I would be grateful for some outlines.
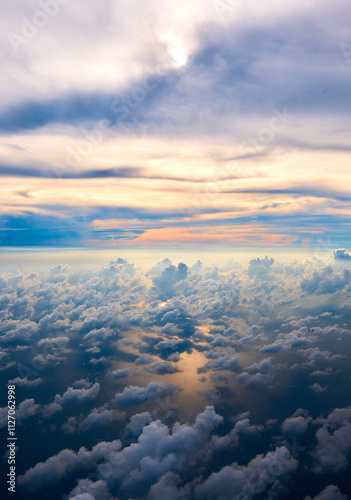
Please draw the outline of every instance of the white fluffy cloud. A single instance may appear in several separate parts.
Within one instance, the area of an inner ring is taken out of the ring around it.
[[[148,402],[153,401],[170,396],[174,396],[177,392],[177,390],[172,384],[166,383],[151,382],[145,387],[141,387],[133,386],[125,387],[122,393],[117,393],[115,396],[115,401],[123,406],[138,405]]]
[[[313,453],[317,462],[316,467],[317,472],[336,472],[346,470],[349,465],[349,457],[351,450],[351,407],[336,409],[325,418],[320,418],[315,420],[316,424],[323,423],[322,427],[316,431],[317,445]]]
[[[240,466],[235,463],[222,469],[218,472],[212,473],[210,477],[202,484],[197,489],[197,498],[208,499],[232,500],[234,498],[241,500],[254,498],[265,491],[267,487],[296,469],[297,465],[297,461],[293,458],[285,447],[281,447],[272,452],[267,453],[265,456],[258,456],[249,462],[247,466]]]
[[[322,491],[316,496],[313,499],[309,496],[304,499],[306,500],[348,500],[348,497],[342,494],[338,487],[334,485],[329,485]]]
[[[300,436],[306,432],[308,428],[308,426],[312,419],[311,417],[307,417],[303,415],[296,415],[298,416],[293,416],[284,420],[282,424],[282,430],[284,434],[295,436]]]
[[[18,483],[29,490],[37,490],[56,483],[68,474],[80,470],[87,470],[91,469],[103,460],[107,458],[109,454],[120,449],[121,445],[120,441],[116,440],[109,443],[103,442],[98,444],[89,451],[82,447],[77,453],[71,450],[63,450],[55,456],[51,457],[43,463],[41,462],[37,464],[23,475],[18,478]]]

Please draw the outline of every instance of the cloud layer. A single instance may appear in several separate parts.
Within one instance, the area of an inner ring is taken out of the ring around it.
[[[79,271],[59,265],[44,273],[7,272],[0,276],[1,321],[0,326],[1,384],[16,384],[18,427],[28,436],[21,444],[24,461],[19,470],[18,489],[33,499],[49,490],[55,500],[64,497],[103,500],[138,498],[162,499],[166,494],[175,499],[229,498],[255,499],[263,495],[269,499],[290,500],[290,495],[307,499],[349,498],[350,492],[347,479],[351,451],[350,432],[351,412],[347,398],[350,373],[349,359],[350,353],[348,259],[337,257],[349,253],[344,249],[334,249],[326,262],[317,259],[280,263],[269,257],[251,259],[246,267],[230,261],[221,265],[173,263],[168,257],[145,271],[121,258],[102,267]],[[0,427],[6,432],[8,410],[0,408]],[[43,436],[47,436],[50,447],[42,446]],[[29,453],[36,441],[36,454]]]
[[[166,2],[95,3],[57,0],[29,1],[14,11],[4,4],[0,7],[3,96],[0,100],[0,200],[0,245],[9,247],[26,246],[149,246],[211,244],[315,245],[317,240],[330,241],[331,247],[347,245],[350,195],[348,94],[350,75],[349,2],[299,2],[289,5],[270,0],[261,7],[252,0],[241,2],[202,0],[193,5],[183,1],[174,6]]]

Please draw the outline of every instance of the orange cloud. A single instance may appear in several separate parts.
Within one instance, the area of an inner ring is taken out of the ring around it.
[[[203,228],[196,227],[190,228],[172,228],[150,229],[133,240],[133,244],[144,245],[172,245],[180,243],[192,244],[211,243],[216,244],[220,243],[235,244],[260,244],[264,245],[287,244],[291,244],[296,240],[296,236],[281,234],[269,234],[261,227],[252,225],[244,227],[238,226],[231,227],[223,226]],[[131,240],[120,242],[124,245],[131,244]]]

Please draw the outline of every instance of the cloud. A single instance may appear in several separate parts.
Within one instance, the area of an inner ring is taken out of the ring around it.
[[[76,380],[72,385],[73,388],[76,389],[80,389],[84,388],[86,389],[90,389],[92,385],[91,382],[89,382],[88,378],[81,378],[83,379]]]
[[[269,259],[266,255],[264,259],[259,258],[250,260],[249,264],[248,273],[249,277],[263,278],[267,277],[270,273],[272,267],[274,263],[274,259],[270,258]]]
[[[76,500],[111,500],[111,497],[108,486],[106,482],[101,480],[93,482],[89,479],[80,479],[78,484],[71,492],[68,498]]]
[[[111,372],[111,376],[116,379],[120,379],[127,378],[129,375],[131,370],[129,369],[119,369]]]
[[[281,426],[283,433],[288,435],[297,436],[301,436],[307,431],[309,423],[312,421],[311,417],[307,417],[300,415],[298,416],[292,417],[285,419]]]
[[[222,421],[222,417],[216,414],[213,407],[206,407],[205,411],[197,415],[195,422],[192,426],[176,424],[171,433],[167,426],[158,421],[152,422],[145,426],[136,444],[133,444],[122,449],[119,441],[114,441],[110,443],[102,442],[93,447],[91,451],[82,448],[76,453],[71,450],[64,450],[44,462],[39,463],[18,478],[19,485],[30,491],[41,489],[51,484],[55,484],[69,474],[96,469],[100,480],[104,480],[107,484],[115,489],[118,483],[122,492],[126,492],[129,496],[136,492],[141,493],[148,490],[152,484],[156,483],[161,476],[169,471],[177,471],[184,470],[187,465],[207,443],[211,433]]]
[[[247,372],[242,372],[237,378],[238,383],[239,382],[243,382],[246,386],[254,388],[256,387],[265,386],[271,386],[274,380],[274,376],[260,373],[251,374],[245,373]]]
[[[151,382],[145,387],[130,386],[123,389],[122,393],[117,393],[115,396],[115,401],[123,406],[139,405],[147,402],[154,401],[160,398],[164,398],[166,397],[173,396],[177,393],[177,389],[173,385],[166,383]]]
[[[212,403],[219,399],[220,399],[221,394],[220,393],[216,388],[212,387],[209,388],[203,391],[199,391],[198,394],[204,396],[206,400]]]
[[[251,373],[257,373],[259,372],[268,370],[272,368],[272,363],[271,365],[272,358],[266,358],[258,362],[256,362],[249,366],[244,368],[243,371],[245,371]]]
[[[172,297],[163,301],[152,280],[163,273],[146,276],[143,269],[119,258],[107,265],[86,270],[56,266],[49,271],[4,273],[0,275],[0,327],[10,331],[32,322],[31,335],[20,342],[3,344],[4,363],[20,361],[25,367],[38,367],[40,358],[52,364],[16,379],[16,366],[4,366],[3,380],[18,381],[19,390],[26,392],[33,386],[36,395],[20,407],[21,427],[29,434],[38,426],[49,427],[54,436],[52,457],[41,453],[34,462],[28,455],[23,468],[27,471],[19,482],[34,497],[32,481],[49,492],[49,481],[67,496],[66,485],[74,489],[69,496],[90,495],[102,499],[108,490],[113,498],[162,498],[162,490],[175,498],[219,498],[222,486],[244,499],[284,497],[286,489],[298,496],[297,487],[288,479],[299,463],[295,478],[301,478],[301,465],[309,487],[303,494],[313,497],[326,486],[324,475],[334,473],[333,483],[344,493],[342,478],[349,464],[350,408],[327,409],[322,393],[334,393],[338,401],[346,401],[344,382],[348,380],[347,348],[350,335],[348,328],[350,314],[348,285],[330,294],[309,294],[301,289],[301,281],[313,278],[314,270],[324,277],[325,264],[315,259],[268,266],[273,279],[253,279],[247,275],[250,264],[224,270],[222,265],[204,265],[195,270],[187,269],[186,277],[174,284]],[[98,440],[107,439],[109,431],[121,440],[120,447],[114,451],[108,442],[97,459],[91,456]],[[82,370],[65,374],[72,379],[68,387],[61,391],[60,374],[78,358]],[[55,384],[45,385],[45,394],[39,391],[39,380],[45,380],[45,369]],[[99,356],[105,360],[106,370],[89,362]],[[212,409],[201,412],[205,403],[213,403],[223,418]],[[6,427],[7,408],[0,410],[0,422]],[[278,452],[274,447],[281,442],[290,452]],[[183,376],[172,374],[178,361]],[[75,437],[73,450],[63,450],[71,440]],[[247,413],[233,418],[244,404]],[[118,392],[109,390],[114,377]],[[139,381],[125,384],[131,374]],[[89,438],[89,448],[77,451]],[[266,405],[264,415],[259,410],[263,399]],[[282,397],[289,406],[279,407]],[[181,386],[171,385],[172,376]],[[344,275],[334,271],[326,276]],[[322,415],[312,422],[310,416]]]
[[[154,358],[153,357],[146,354],[142,354],[135,360],[135,364],[138,365],[146,365],[150,364],[154,362]]]
[[[19,404],[17,409],[16,412],[16,418],[21,421],[31,417],[35,415],[39,410],[40,409],[40,405],[36,404],[34,399],[30,398],[23,401]]]
[[[61,396],[57,394],[55,397],[54,402],[58,404],[63,405],[73,402],[82,402],[93,399],[97,396],[100,390],[100,384],[96,382],[89,388],[74,389],[70,386],[65,393]]]
[[[310,389],[317,393],[324,393],[327,388],[322,386],[318,383],[315,383],[311,386],[309,386]]]
[[[342,494],[337,486],[333,485],[329,485],[322,491],[316,496],[312,498],[309,496],[304,499],[306,500],[348,500],[348,497]]]
[[[345,249],[334,249],[333,252],[334,260],[340,260],[344,261],[351,260],[351,256],[349,252]]]
[[[334,293],[338,290],[343,290],[346,286],[350,285],[351,275],[351,271],[345,269],[340,273],[334,273],[332,267],[327,267],[319,271],[315,270],[313,273],[311,278],[304,278],[301,283],[301,289],[309,294],[314,294],[319,295],[323,294]]]
[[[94,428],[104,426],[110,425],[111,423],[120,421],[124,419],[125,413],[118,410],[102,407],[93,409],[86,417],[78,419],[78,420],[73,417],[69,418],[67,424],[63,426],[64,430],[69,433],[80,432],[85,432],[89,431]]]
[[[77,453],[68,449],[63,450],[56,455],[51,457],[44,462],[37,463],[34,467],[27,470],[25,474],[17,478],[20,486],[30,491],[34,491],[42,489],[52,484],[56,484],[69,473],[75,472],[79,470],[88,470],[93,468],[99,462],[103,460],[109,452],[117,451],[121,448],[121,444],[119,440],[108,443],[102,442],[93,447],[91,451],[87,451],[83,446]]]
[[[146,425],[150,424],[153,420],[152,415],[148,412],[144,412],[142,413],[138,413],[132,416],[131,417],[130,421],[126,426],[125,430],[129,433],[138,438],[143,431],[143,430]]]
[[[187,265],[183,263],[179,263],[177,268],[172,265],[166,268],[162,271],[160,276],[154,277],[152,281],[156,288],[160,290],[161,294],[161,298],[166,299],[170,298],[173,294],[175,285],[186,278],[188,273],[188,269]]]
[[[42,383],[44,379],[40,378],[34,379],[31,380],[26,377],[23,378],[17,377],[15,379],[7,381],[9,385],[15,385],[21,387],[25,387],[29,388],[32,387],[36,387]]]
[[[170,434],[169,429],[159,421],[153,422],[146,426],[138,440],[137,444],[124,449],[121,453],[111,456],[109,463],[98,468],[99,472],[109,483],[118,481],[122,491],[130,495],[134,493],[143,494],[164,474],[168,472],[178,472],[184,470],[192,459],[196,458],[197,454],[206,444],[212,431],[222,422],[222,417],[216,414],[213,407],[208,406],[203,413],[198,414],[193,425],[176,425]]]
[[[82,384],[86,387],[77,388],[69,387],[63,395],[56,394],[54,400],[51,404],[47,405],[44,411],[44,416],[49,417],[62,410],[64,406],[69,405],[73,403],[82,403],[96,398],[100,390],[100,384],[97,382],[93,384]]]
[[[40,411],[40,405],[35,403],[34,398],[30,398],[22,401],[18,406],[16,410],[16,414],[15,417],[18,421],[22,421],[27,419],[33,416]],[[6,407],[0,408],[0,428],[6,427],[8,424],[8,413],[9,409],[6,405]]]
[[[153,266],[146,272],[146,276],[148,276],[161,275],[164,270],[173,265],[171,260],[168,258],[165,259],[159,262],[154,266]]]
[[[210,361],[206,362],[204,366],[198,369],[198,373],[202,373],[210,370],[215,371],[223,371],[225,370],[236,371],[238,367],[239,357],[233,349],[217,349],[212,350],[206,354],[206,358],[210,358]]]
[[[163,375],[176,373],[180,371],[177,367],[166,361],[164,362],[158,362],[151,366],[148,366],[145,370],[150,373],[159,375]]]
[[[243,436],[254,436],[258,434],[263,431],[263,426],[259,425],[251,425],[249,418],[247,418],[247,414],[243,414],[238,416],[235,425],[229,433],[223,436],[212,436],[213,452],[216,453],[226,451],[229,449],[235,448],[239,445],[240,437]]]
[[[303,326],[296,330],[291,331],[288,333],[278,333],[277,338],[272,344],[265,344],[260,348],[260,352],[267,353],[276,353],[283,350],[289,351],[293,348],[299,347],[308,344],[312,343],[315,339],[315,331]],[[310,355],[308,349],[304,350],[299,350],[300,354],[306,352],[306,356]],[[318,358],[318,354],[316,353],[316,354]]]
[[[348,39],[347,2],[312,1],[308,7],[300,1],[290,6],[270,0],[262,10],[251,1],[225,3],[206,0],[195,6],[182,1],[180,8],[152,1],[122,5],[100,5],[89,0],[83,4],[51,2],[59,11],[52,19],[33,0],[29,0],[13,14],[6,3],[1,7],[2,31],[0,47],[9,57],[3,60],[4,97],[0,98],[0,128],[7,137],[2,143],[0,174],[7,184],[1,199],[1,246],[37,246],[92,247],[104,245],[179,244],[249,243],[312,245],[326,235],[332,235],[333,245],[344,244],[349,223],[347,182],[350,147],[347,139],[348,119],[344,104],[348,102],[349,64],[342,48]],[[248,272],[260,280],[274,275],[261,257]],[[328,176],[337,152],[339,160],[331,183]],[[35,26],[38,15],[47,19],[42,30]],[[321,160],[329,167],[326,177],[320,175]],[[111,216],[113,209],[126,217]],[[173,294],[161,284],[165,296]],[[50,64],[56,51],[57,65]],[[90,218],[97,207],[99,217]],[[238,159],[244,166],[230,164]],[[300,32],[312,34],[301,39]],[[13,37],[21,42],[13,47]],[[54,179],[60,178],[60,190]]]
[[[315,420],[315,424],[322,423],[322,428],[318,429],[316,433],[317,445],[313,453],[316,460],[316,470],[318,473],[335,472],[346,470],[349,464],[348,456],[351,450],[351,407],[346,408],[338,408],[331,412],[326,419],[320,418]]]
[[[0,336],[0,342],[5,343],[15,342],[20,341],[27,340],[38,330],[38,326],[35,322],[25,319],[21,321],[17,320],[6,320],[2,322],[1,326],[1,330],[3,335]]]
[[[224,500],[229,500],[234,497],[238,500],[251,499],[264,492],[269,485],[274,483],[280,478],[284,477],[295,470],[297,466],[297,461],[293,458],[285,447],[281,447],[272,452],[258,456],[249,462],[247,466],[241,466],[235,463],[230,466],[225,467],[218,472],[212,473],[208,479],[196,489],[197,497],[205,499],[220,498]]]
[[[322,351],[317,347],[313,347],[315,348],[310,348],[303,350],[299,350],[298,352],[300,353],[309,360],[309,363],[312,367],[318,361],[322,360],[323,361],[333,361],[342,358],[342,355],[338,355],[334,354],[327,350]]]

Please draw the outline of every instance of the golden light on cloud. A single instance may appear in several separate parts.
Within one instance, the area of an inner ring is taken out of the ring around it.
[[[227,226],[176,228],[151,229],[134,239],[133,242],[140,245],[174,245],[178,243],[183,244],[200,244],[205,243],[216,244],[220,243],[229,244],[256,244],[268,246],[278,244],[291,244],[297,238],[290,235],[284,234],[272,234],[267,232],[263,227],[253,225],[244,227],[240,226],[229,227]]]

